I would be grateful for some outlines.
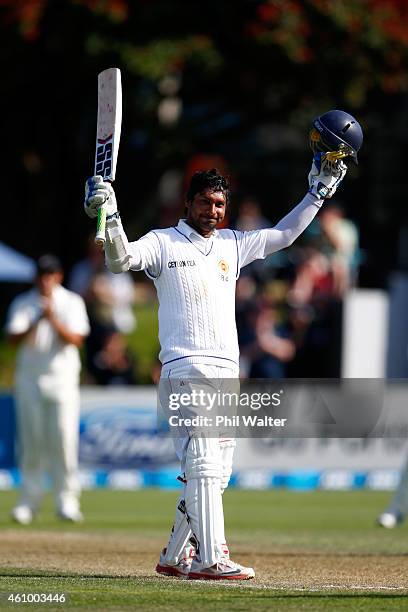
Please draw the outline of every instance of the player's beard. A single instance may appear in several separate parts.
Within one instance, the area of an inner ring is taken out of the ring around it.
[[[207,233],[207,232],[211,232],[215,229],[219,222],[219,218],[201,218],[200,220],[199,218],[200,224],[200,228]]]

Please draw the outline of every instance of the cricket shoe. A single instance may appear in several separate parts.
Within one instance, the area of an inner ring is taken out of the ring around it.
[[[75,523],[80,523],[84,521],[84,517],[81,511],[77,508],[66,508],[62,507],[57,510],[57,517],[64,521]]]
[[[234,562],[227,558],[223,558],[221,561],[210,567],[202,568],[197,561],[193,560],[190,571],[188,575],[188,580],[247,580],[255,577],[255,573],[253,568],[245,567]]]
[[[378,525],[387,529],[395,528],[398,524],[402,523],[404,517],[401,513],[385,512],[378,516],[377,521]]]
[[[155,568],[157,573],[168,576],[172,576],[182,578],[187,578],[191,567],[192,561],[195,555],[195,549],[192,547],[186,547],[185,552],[185,556],[176,564],[169,564],[165,559],[167,549],[165,548],[161,551],[159,562]]]
[[[32,522],[34,517],[34,513],[33,509],[29,506],[24,504],[21,504],[14,507],[11,512],[11,516],[13,520],[22,525],[28,525]]]

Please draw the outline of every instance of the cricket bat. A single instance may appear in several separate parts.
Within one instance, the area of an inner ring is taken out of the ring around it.
[[[121,130],[122,110],[122,101],[121,74],[119,68],[109,68],[98,74],[98,107],[95,164],[95,175],[101,175],[105,181],[113,182],[115,177]],[[95,242],[104,245],[105,241],[106,208],[103,204],[98,210],[97,227]]]

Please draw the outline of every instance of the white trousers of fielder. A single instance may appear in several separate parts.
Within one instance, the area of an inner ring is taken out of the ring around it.
[[[165,562],[170,565],[175,565],[184,557],[192,543],[196,550],[196,559],[203,567],[210,567],[228,556],[224,527],[222,494],[228,485],[231,474],[235,440],[230,438],[222,437],[221,432],[218,437],[208,437],[196,434],[193,429],[186,431],[174,439],[175,449],[181,464],[181,469],[185,477],[184,489],[178,500],[175,521],[165,555]],[[195,387],[190,383],[196,379],[208,379],[211,391],[211,379],[238,379],[238,368],[228,368],[210,365],[196,364],[171,368],[163,368],[159,393],[162,407],[166,414],[170,394],[187,394]],[[200,409],[190,406],[177,410],[176,415],[190,417],[194,414],[200,414]]]
[[[35,511],[40,505],[45,487],[44,477],[45,472],[50,473],[57,509],[61,510],[68,507],[72,511],[79,510],[79,502],[80,488],[78,474],[78,449],[80,400],[78,386],[55,383],[42,385],[41,377],[37,382],[20,376],[16,385],[16,402],[19,460],[22,482],[20,503],[28,506]]]

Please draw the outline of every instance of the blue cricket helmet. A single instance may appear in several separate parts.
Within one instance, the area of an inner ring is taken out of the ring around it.
[[[363,134],[361,126],[353,116],[346,112],[339,110],[331,110],[316,118],[313,122],[313,127],[310,134],[310,144],[314,153],[320,152],[337,151],[342,151],[351,157],[356,164],[358,163],[357,154],[363,142]]]

